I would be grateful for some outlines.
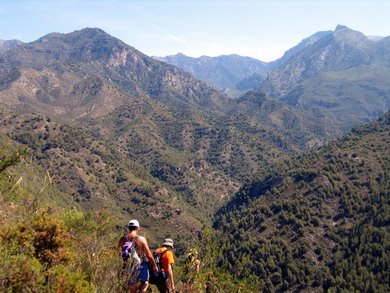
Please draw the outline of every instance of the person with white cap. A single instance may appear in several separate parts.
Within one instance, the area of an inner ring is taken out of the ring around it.
[[[135,254],[140,258],[135,268],[132,268],[128,280],[129,291],[132,293],[141,292],[147,292],[149,279],[149,262],[154,272],[158,272],[158,268],[156,264],[153,256],[150,250],[146,238],[138,235],[140,228],[139,222],[136,219],[129,221],[128,225],[129,233],[125,236],[121,238],[118,245],[123,257],[123,246],[130,242],[134,246],[136,254],[132,253],[133,258]]]
[[[155,283],[160,293],[168,293],[175,292],[175,288],[173,272],[172,266],[175,262],[174,260],[174,256],[172,251],[174,247],[173,244],[173,240],[169,238],[166,238],[160,248],[158,248],[153,254],[160,254],[161,269],[166,276],[166,280],[163,282]]]

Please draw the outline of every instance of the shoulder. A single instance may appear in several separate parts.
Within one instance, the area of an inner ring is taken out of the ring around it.
[[[146,238],[142,236],[138,235],[134,236],[136,237],[136,241],[141,242],[146,242]]]
[[[174,256],[172,251],[167,250],[164,254],[164,258],[169,262],[167,263],[173,264],[174,262]]]
[[[137,246],[142,246],[147,245],[147,242],[145,237],[138,235],[136,236],[134,237],[136,237],[135,242]]]

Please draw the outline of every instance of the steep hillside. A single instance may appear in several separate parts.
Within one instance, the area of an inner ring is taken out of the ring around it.
[[[279,100],[296,109],[308,109],[319,112],[330,121],[333,121],[333,127],[345,133],[351,129],[354,125],[366,123],[382,116],[390,109],[390,66],[383,63],[385,62],[377,62],[367,65],[359,66],[344,70],[324,73],[304,81],[296,88]]]
[[[244,78],[236,84],[236,89],[242,91],[247,91],[255,88],[258,84],[264,80],[264,77],[263,77],[257,73],[253,73],[253,74],[249,76]]]
[[[33,114],[19,115],[2,113],[1,129],[14,139],[34,150],[39,162],[55,174],[62,189],[79,201],[88,209],[104,206],[119,210],[123,218],[128,213],[133,213],[135,208],[141,212],[159,205],[159,210],[154,218],[159,220],[167,216],[164,211],[171,210],[171,205],[163,205],[162,202],[172,203],[179,216],[190,209],[191,216],[203,221],[207,220],[215,209],[219,206],[237,190],[245,178],[262,166],[273,164],[294,150],[283,138],[263,129],[249,125],[244,118],[234,121],[225,119],[212,123],[200,116],[197,121],[191,120],[191,115],[170,110],[156,112],[144,110],[141,121],[131,116],[137,109],[129,106],[108,116],[102,123],[87,127],[74,126],[56,122],[49,118]],[[145,219],[153,211],[149,212],[138,216]],[[172,220],[173,215],[169,211],[167,220]],[[187,233],[191,234],[192,228],[186,227]],[[184,224],[186,220],[182,219],[176,223]],[[195,223],[193,227],[201,227]]]
[[[114,108],[120,105],[115,97],[119,90],[122,94],[138,97],[147,96],[173,106],[180,108],[194,107],[211,110],[218,110],[226,99],[210,87],[194,78],[189,74],[176,67],[154,60],[99,29],[88,28],[68,34],[53,33],[43,37],[36,41],[3,52],[0,57],[0,79],[9,81],[3,85],[2,96],[8,99],[2,99],[3,105],[17,109],[28,104],[28,109],[38,111],[43,108],[48,108],[52,112],[73,114],[73,110],[82,108],[87,114],[103,107],[107,104]],[[101,112],[107,112],[106,108]]]
[[[264,125],[282,134],[289,141],[303,149],[311,149],[319,147],[330,138],[340,136],[341,131],[333,125],[333,121],[318,111],[311,111],[306,109],[295,107],[278,100],[276,100],[258,91],[249,91],[236,101],[236,108],[232,111],[241,113],[257,123]]]
[[[34,156],[39,150],[27,149],[0,132],[0,214],[2,221],[0,232],[0,290],[4,292],[23,292],[27,291],[40,292],[62,291],[87,293],[96,291],[111,292],[128,292],[126,275],[121,274],[123,263],[117,252],[117,241],[123,234],[124,230],[117,223],[119,213],[108,205],[90,212],[84,210],[73,200],[57,188],[58,179],[56,174],[50,172],[54,170],[43,169],[38,165]],[[196,276],[196,289],[203,290],[207,285],[209,289],[230,292],[238,289],[244,292],[249,292],[251,287],[220,269],[216,268],[214,263],[203,262],[201,273]],[[176,252],[175,276],[178,291],[183,293],[184,287],[178,281],[183,280],[184,266],[180,258],[187,252],[182,251],[182,237],[189,231],[184,231],[175,240]],[[160,235],[157,241],[152,237],[159,233],[153,230],[156,222],[149,228],[146,221],[141,221],[142,235],[146,236],[151,246],[155,248],[166,235]],[[206,232],[202,242],[202,250],[213,252]],[[191,237],[191,248],[197,245],[197,237]],[[176,229],[170,221],[170,234]]]
[[[309,37],[304,39],[297,45],[291,48],[284,53],[282,57],[276,60],[269,63],[269,65],[272,70],[276,69],[281,66],[288,62],[293,57],[301,52],[307,47],[313,44],[319,40],[320,39],[330,34],[332,32],[330,31],[321,31],[323,32],[318,32],[314,34]]]
[[[116,224],[123,224],[131,217],[138,217],[145,227],[153,226],[154,236],[151,240],[164,237],[166,233],[160,228],[165,224],[171,223],[173,237],[178,233],[185,231],[189,234],[193,233],[201,228],[201,222],[188,213],[188,207],[176,193],[153,178],[145,168],[128,159],[105,142],[97,140],[88,130],[57,123],[48,118],[31,114],[23,115],[8,115],[3,113],[1,126],[2,132],[8,133],[11,138],[30,149],[38,164],[42,166],[54,178],[53,183],[70,198],[74,200],[87,210],[94,211],[104,209],[116,214]],[[186,243],[185,235],[182,235],[182,243]],[[157,221],[159,225],[151,225]]]
[[[376,43],[370,40],[360,32],[354,31],[344,26],[338,26],[334,32],[329,33],[315,41],[290,58],[287,62],[275,70],[268,76],[267,81],[260,87],[263,91],[270,94],[275,97],[283,96],[296,87],[303,81],[322,73],[330,71],[336,71],[350,68],[370,63],[373,48]]]
[[[189,57],[179,53],[179,54],[163,57],[154,57],[157,59],[164,62],[175,65],[192,74],[196,77],[215,87],[216,89],[229,92],[238,90],[242,91],[252,89],[256,84],[254,83],[248,84],[245,80],[252,76],[253,79],[256,73],[256,81],[260,82],[265,79],[269,72],[268,64],[253,58],[236,55],[226,55],[214,57],[202,56],[198,58]]]
[[[220,233],[223,256],[220,260],[221,267],[226,267],[233,273],[246,278],[255,276],[259,278],[259,288],[266,291],[279,291],[294,290],[317,291],[330,289],[353,291],[388,291],[389,243],[389,154],[390,115],[386,114],[384,118],[372,124],[356,128],[345,138],[328,146],[319,152],[306,154],[271,171],[262,173],[257,180],[243,188],[231,202],[218,213],[215,226]]]
[[[389,37],[376,42],[371,41],[362,34],[343,26],[338,26],[334,32],[322,32],[310,42],[304,40],[302,45],[292,49],[293,51],[286,62],[272,72],[260,86],[250,93],[243,95],[238,101],[237,109],[243,113],[248,109],[249,116],[256,120],[261,120],[275,121],[274,117],[280,117],[285,115],[287,108],[290,117],[299,117],[298,123],[281,123],[282,129],[294,133],[297,127],[315,136],[315,140],[322,141],[335,137],[347,132],[354,126],[379,118],[390,109],[390,86],[389,82],[390,70]],[[268,104],[279,105],[274,107],[272,114],[264,113],[263,107],[264,96],[268,97]],[[312,140],[308,136],[307,141]]]

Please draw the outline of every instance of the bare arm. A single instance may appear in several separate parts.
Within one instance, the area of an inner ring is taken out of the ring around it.
[[[156,273],[158,270],[158,268],[156,264],[153,256],[150,250],[147,242],[145,238],[143,237],[139,237],[138,240],[141,245],[141,249],[142,251],[145,255],[149,261],[152,266],[153,269]]]
[[[199,273],[200,269],[200,260],[197,259],[195,262],[196,269],[195,267],[196,273]]]
[[[171,286],[172,292],[175,292],[175,286],[174,281],[173,272],[171,264],[169,264],[168,267],[168,272],[167,270],[168,278],[169,282]]]

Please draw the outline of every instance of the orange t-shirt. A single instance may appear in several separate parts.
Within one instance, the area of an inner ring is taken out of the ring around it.
[[[162,267],[163,271],[167,272],[169,267],[169,264],[173,264],[175,263],[174,258],[172,251],[167,250],[167,248],[165,247],[160,247],[154,252],[159,253],[161,253],[165,251],[166,251],[162,256]]]

